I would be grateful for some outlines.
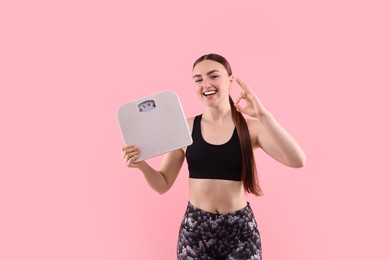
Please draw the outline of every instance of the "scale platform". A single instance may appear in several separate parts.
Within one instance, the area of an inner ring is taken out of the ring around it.
[[[180,101],[177,95],[171,91],[163,91],[125,104],[119,107],[117,111],[117,117],[123,140],[125,144],[132,144],[138,147],[141,151],[140,157],[135,162],[140,161],[157,156],[192,144],[192,139]]]

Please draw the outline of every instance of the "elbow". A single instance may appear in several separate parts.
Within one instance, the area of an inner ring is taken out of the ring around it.
[[[156,191],[159,195],[163,195],[169,191],[172,185],[167,185],[169,184],[165,185],[162,187],[158,187],[160,188],[156,189]]]
[[[164,195],[166,193],[168,193],[166,192],[170,189],[159,189],[161,190],[157,190],[157,193],[160,195]]]
[[[292,162],[290,166],[293,168],[301,168],[305,166],[306,162],[306,157],[304,154]]]
[[[162,195],[169,191],[172,186],[173,185],[169,183],[165,175],[161,172],[160,171],[161,176],[162,176],[164,181],[159,184],[161,185],[157,185],[159,186],[155,188],[155,191],[160,195]]]
[[[304,167],[305,163],[306,162],[297,162],[294,164],[290,166],[293,168],[300,168]]]
[[[288,157],[283,159],[285,165],[292,168],[301,168],[305,166],[306,162],[306,157],[304,153],[299,153],[294,156]]]

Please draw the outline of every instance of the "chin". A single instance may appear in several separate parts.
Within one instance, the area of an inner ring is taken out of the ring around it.
[[[212,107],[217,106],[218,103],[217,100],[211,100],[203,99],[203,105],[204,103],[207,107],[208,106]]]

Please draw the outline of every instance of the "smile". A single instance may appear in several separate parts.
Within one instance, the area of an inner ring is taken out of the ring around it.
[[[204,96],[208,96],[216,94],[217,91],[213,91],[215,90],[211,91],[207,91],[203,93]]]

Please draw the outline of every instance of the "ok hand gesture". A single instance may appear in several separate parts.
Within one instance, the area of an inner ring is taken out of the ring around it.
[[[242,89],[243,91],[237,99],[234,105],[239,112],[246,114],[255,118],[259,118],[264,115],[268,113],[268,112],[255,94],[247,85],[238,78],[236,78],[236,80],[239,85]],[[242,99],[246,101],[246,106],[244,107],[240,106],[240,104],[239,104]]]

